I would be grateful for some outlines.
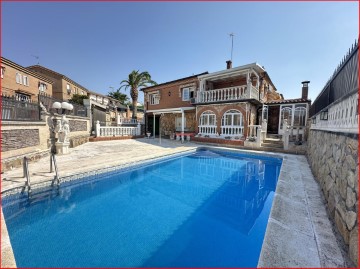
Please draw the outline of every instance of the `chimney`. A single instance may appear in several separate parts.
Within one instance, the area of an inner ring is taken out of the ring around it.
[[[304,99],[308,99],[308,83],[309,85],[310,81],[302,81],[304,82],[300,82],[303,84],[302,89],[302,94],[301,98]]]
[[[232,62],[233,61],[230,60],[226,61],[227,67],[227,69],[231,69],[232,67]]]

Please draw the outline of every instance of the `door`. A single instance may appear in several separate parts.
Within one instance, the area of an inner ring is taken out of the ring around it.
[[[154,125],[153,127],[154,121],[154,116],[149,116],[148,119],[148,127],[147,132],[150,132],[153,137],[153,131],[154,129],[153,130]],[[160,117],[161,116],[157,115],[155,117],[155,135],[159,135],[159,129]]]
[[[280,107],[278,106],[268,106],[268,122],[267,133],[272,134],[278,134],[279,116],[280,111]]]

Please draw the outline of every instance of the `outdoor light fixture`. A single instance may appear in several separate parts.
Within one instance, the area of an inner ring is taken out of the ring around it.
[[[73,105],[66,102],[61,102],[63,103],[58,102],[54,102],[52,106],[53,109],[56,109],[57,112],[57,114],[59,109],[62,109],[62,114],[66,114],[67,109],[69,111],[73,110]]]

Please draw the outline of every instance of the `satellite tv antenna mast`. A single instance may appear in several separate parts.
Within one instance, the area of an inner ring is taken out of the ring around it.
[[[41,57],[34,55],[30,55],[33,57],[37,59],[38,63],[37,63],[39,66],[39,58]]]
[[[230,33],[229,36],[230,36],[232,40],[232,44],[231,42],[232,45],[231,46],[231,60],[232,62],[233,54],[233,41],[234,33]]]

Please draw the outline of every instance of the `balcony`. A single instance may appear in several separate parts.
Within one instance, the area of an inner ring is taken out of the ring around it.
[[[239,86],[219,89],[204,91],[198,91],[196,101],[197,104],[208,103],[224,102],[229,101],[239,101],[249,99],[254,99],[259,100],[259,90],[255,87],[251,85],[250,91],[246,85],[242,85],[244,86]]]

